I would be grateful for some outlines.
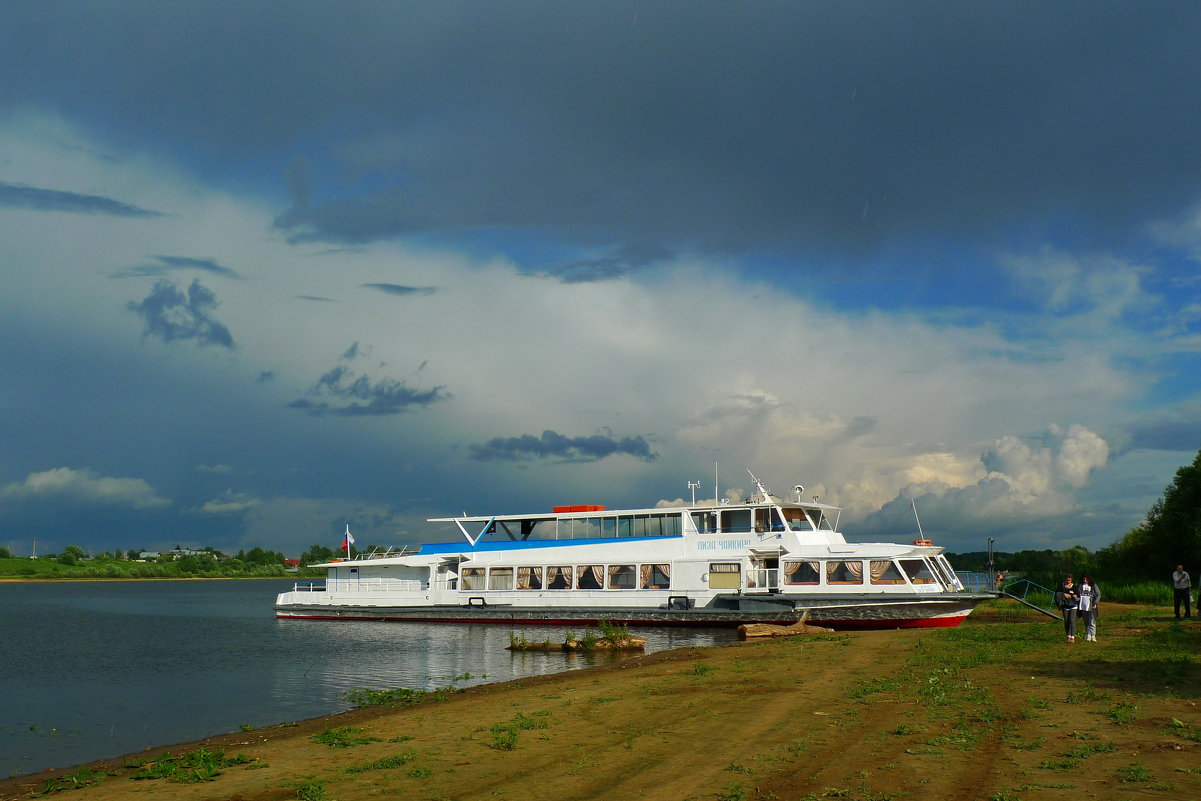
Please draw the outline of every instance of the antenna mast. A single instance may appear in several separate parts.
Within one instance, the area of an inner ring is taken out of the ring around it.
[[[760,480],[747,468],[747,471],[761,496],[764,502],[770,502],[770,497],[768,491]]]
[[[917,523],[919,531],[919,539],[925,540],[924,533],[921,526],[916,507],[915,499],[911,498],[911,502]]]

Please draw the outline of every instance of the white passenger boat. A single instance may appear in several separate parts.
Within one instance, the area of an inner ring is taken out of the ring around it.
[[[610,511],[601,506],[558,506],[548,513],[437,518],[429,522],[455,524],[465,541],[367,553],[356,558],[327,563],[325,583],[299,584],[276,598],[276,616],[282,618],[581,625],[604,620],[628,624],[719,626],[758,622],[793,623],[808,610],[810,623],[837,628],[897,628],[954,626],[964,620],[976,605],[994,594],[966,592],[939,547],[922,538],[911,543],[849,543],[837,529],[840,508],[803,498],[803,487],[795,487],[790,502],[772,495],[756,480],[756,490],[746,503],[703,501],[684,506]]]

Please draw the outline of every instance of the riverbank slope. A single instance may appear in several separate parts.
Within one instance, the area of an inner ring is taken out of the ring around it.
[[[1064,644],[1060,624],[1000,605],[985,608],[960,628],[823,635],[713,648],[690,648],[615,662],[602,667],[467,689],[414,706],[368,708],[287,726],[241,732],[65,771],[0,781],[0,800],[63,788],[71,801],[123,801],[127,799],[310,799],[491,799],[510,795],[524,801],[629,798],[742,800],[767,799],[1062,799],[1065,791],[1083,798],[1188,798],[1201,796],[1201,708],[1197,707],[1201,626],[1180,625],[1161,609],[1106,607],[1099,643]],[[169,777],[137,780],[132,776],[176,766],[160,754],[197,754],[199,748],[246,760],[213,769],[212,780],[181,784]]]

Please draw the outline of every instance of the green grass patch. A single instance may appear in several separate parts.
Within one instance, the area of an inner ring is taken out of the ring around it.
[[[223,768],[252,763],[252,759],[243,754],[227,757],[223,751],[210,751],[204,747],[184,754],[176,756],[166,752],[156,760],[143,764],[130,778],[136,780],[145,780],[165,778],[169,781],[179,783],[196,783],[212,781],[223,772]]]
[[[33,794],[32,797],[44,796],[63,791],[80,789],[96,784],[107,776],[106,772],[94,771],[84,768],[72,773],[46,780],[41,791]]]
[[[414,705],[432,701],[443,701],[447,699],[448,695],[461,690],[453,687],[444,687],[429,691],[415,690],[402,687],[386,690],[367,688],[357,688],[347,691],[343,694],[344,699],[358,707],[363,708],[374,706],[397,706]]]
[[[345,726],[329,729],[310,737],[310,742],[327,745],[332,748],[347,748],[381,741],[380,737],[362,736],[363,729]]]
[[[378,759],[349,766],[342,769],[344,773],[358,774],[372,771],[398,768],[413,762],[417,756],[415,751],[410,750]]]

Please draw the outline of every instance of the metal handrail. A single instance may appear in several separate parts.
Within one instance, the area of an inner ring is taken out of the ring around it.
[[[1055,595],[1055,591],[1027,579],[1018,579],[1003,585],[997,589],[1001,594],[1015,600],[1050,617],[1062,620],[1062,616],[1053,611],[1052,605]],[[1047,593],[1050,600],[1048,606],[1044,607],[1028,599],[1032,590],[1038,593]]]

